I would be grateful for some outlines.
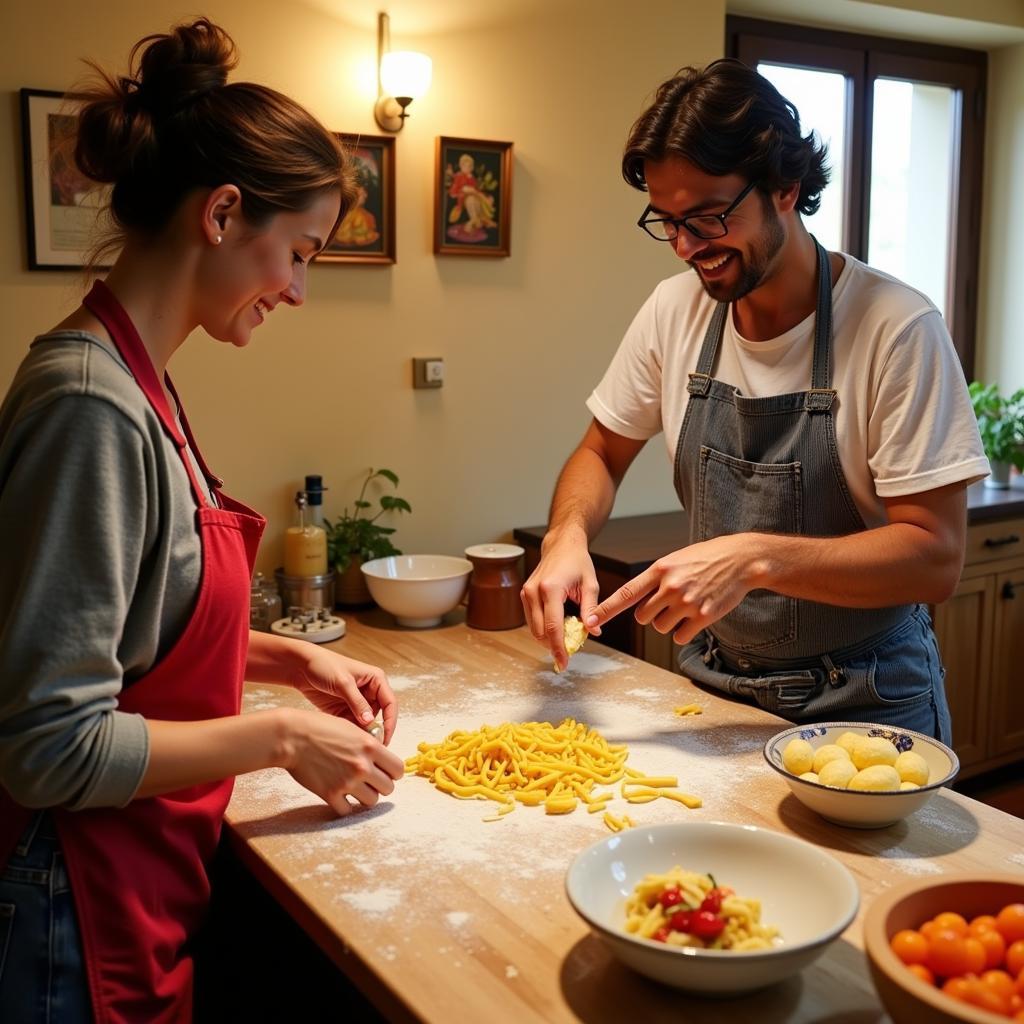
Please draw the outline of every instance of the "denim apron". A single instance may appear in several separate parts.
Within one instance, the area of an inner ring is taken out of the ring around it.
[[[950,742],[950,719],[943,686],[944,673],[927,608],[904,605],[866,609],[841,607],[787,596],[759,588],[679,651],[680,671],[695,682],[797,722],[832,720],[864,721],[910,728]],[[744,531],[817,537],[844,536],[867,529],[850,492],[839,459],[833,411],[838,395],[832,388],[832,303],[829,255],[816,240],[818,279],[811,386],[808,391],[758,398],[748,397],[713,375],[729,305],[718,303],[704,338],[695,372],[689,374],[687,407],[676,448],[674,483],[690,522],[690,544]]]

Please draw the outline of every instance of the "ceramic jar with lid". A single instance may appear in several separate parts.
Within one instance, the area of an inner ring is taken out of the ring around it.
[[[512,629],[525,624],[525,615],[520,596],[523,580],[520,563],[525,550],[516,544],[481,544],[465,548],[465,555],[473,565],[469,586],[467,605],[467,624],[473,628],[488,630]]]

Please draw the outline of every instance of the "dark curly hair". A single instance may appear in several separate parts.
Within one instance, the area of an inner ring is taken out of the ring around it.
[[[342,202],[336,228],[356,197],[352,161],[335,136],[301,105],[273,89],[247,82],[227,83],[227,75],[237,64],[236,48],[228,33],[204,17],[140,40],[131,51],[128,76],[116,76],[88,61],[97,77],[75,90],[74,99],[80,103],[70,144],[78,170],[93,182],[112,184],[110,211],[114,227],[92,251],[91,265],[121,245],[128,230],[153,235],[165,227],[185,196],[195,188],[234,184],[240,189],[242,214],[252,227],[259,230],[277,212],[306,210],[323,192],[339,188]]]
[[[685,67],[658,88],[653,104],[637,119],[630,132],[622,160],[622,174],[629,185],[646,192],[644,162],[680,156],[710,175],[742,174],[767,194],[799,182],[798,212],[810,216],[820,207],[820,194],[830,179],[826,146],[816,140],[812,132],[801,136],[799,115],[794,105],[783,97],[769,80],[738,60],[726,58],[713,62],[703,69]]]

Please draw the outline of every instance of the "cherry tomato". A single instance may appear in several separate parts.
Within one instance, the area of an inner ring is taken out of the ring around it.
[[[905,929],[896,933],[890,941],[891,947],[896,956],[905,964],[909,965],[914,964],[920,965],[925,964],[928,958],[929,948],[928,940],[919,932],[909,929]]]
[[[701,938],[714,938],[721,934],[725,927],[725,920],[708,911],[699,911],[694,914],[691,932]]]
[[[1010,1012],[1015,1013],[1024,1008],[1024,997],[1015,992],[1010,998]]]
[[[1010,1003],[1009,997],[984,984],[979,982],[971,988],[966,1001],[972,1005],[1004,1016],[1008,1015]]]
[[[702,911],[707,911],[716,914],[720,913],[723,900],[723,894],[721,889],[717,888],[712,888],[704,898],[699,908]]]
[[[979,942],[984,947],[986,954],[985,968],[992,969],[1002,965],[1006,946],[1005,942],[1000,934],[994,930],[981,930],[969,936]],[[1024,943],[1021,948],[1024,949]]]
[[[667,926],[662,926],[654,932],[651,938],[656,941],[664,942],[667,940],[670,930]]]
[[[658,901],[666,910],[682,902],[683,898],[681,891],[676,887],[671,887],[665,889],[658,898]]]
[[[1024,1024],[1024,1009],[1015,1012],[1014,1015],[1011,1019],[1017,1024]]]
[[[968,937],[963,940],[965,944],[965,954],[967,962],[967,967],[964,973],[979,974],[985,970],[987,954],[984,946],[978,938]]]
[[[918,963],[908,964],[908,970],[925,983],[934,986],[935,984],[935,979],[933,974],[924,964]]]
[[[1013,903],[1002,908],[996,918],[996,927],[1008,944],[1024,939],[1024,903]]]
[[[988,970],[981,974],[979,980],[988,987],[1009,999],[1016,991],[1015,979],[1004,970]]]
[[[967,947],[968,940],[947,929],[936,929],[929,940],[929,953],[926,964],[933,973],[941,977],[948,978],[969,973],[971,962]],[[974,940],[980,950],[982,965],[984,962],[984,949]]]
[[[1018,974],[1016,980],[1017,993],[1024,997],[1024,967]]]
[[[995,930],[996,926],[996,918],[992,915],[980,915],[971,919],[968,927],[969,933],[976,935],[980,931]]]
[[[669,925],[673,931],[689,933],[693,931],[693,926],[694,912],[687,910],[673,914],[669,921]]]
[[[930,941],[933,935],[940,929],[934,920],[930,920],[923,923],[919,928],[920,933],[926,937]]]
[[[1005,952],[1005,965],[1008,972],[1016,978],[1024,969],[1024,940],[1017,940],[1009,945]]]
[[[938,928],[951,930],[961,937],[966,937],[968,930],[968,926],[967,922],[963,916],[954,912],[942,912],[935,916],[934,921]]]
[[[948,979],[941,987],[941,991],[952,998],[962,1001],[967,1002],[969,993],[977,982],[975,979],[970,979],[960,976],[956,976]]]

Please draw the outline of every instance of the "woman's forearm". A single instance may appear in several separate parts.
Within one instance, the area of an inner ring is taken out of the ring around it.
[[[291,718],[300,713],[289,708],[248,713],[244,715],[199,721],[147,720],[150,747],[147,767],[134,799],[149,797],[273,766],[287,767],[293,750]]]

